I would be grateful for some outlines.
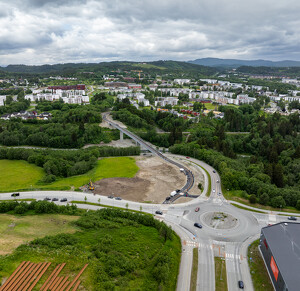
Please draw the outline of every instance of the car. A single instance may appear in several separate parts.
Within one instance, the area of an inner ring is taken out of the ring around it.
[[[296,221],[298,219],[296,217],[292,216],[288,217],[288,220],[291,220]]]
[[[213,169],[213,173],[216,173],[215,169],[214,171]]]
[[[52,201],[58,201],[60,199],[56,198],[52,198]]]
[[[46,197],[45,196],[44,201],[50,201],[51,199],[52,198]]]
[[[111,196],[108,196],[109,199],[113,199],[115,197]]]
[[[199,212],[200,208],[198,206],[196,209],[195,207],[195,212]]]
[[[215,193],[215,189],[213,189],[213,193]]]
[[[188,159],[191,158],[187,156],[186,158]]]
[[[215,181],[218,183],[219,183],[219,180]]]
[[[11,197],[15,197],[20,196],[20,193],[15,193],[11,194]]]
[[[222,195],[220,191],[218,194],[220,197]]]
[[[163,215],[163,212],[159,210],[158,210],[154,212],[156,213],[154,214]]]
[[[243,281],[239,280],[238,282],[238,286],[240,289],[244,289],[244,285]]]
[[[122,198],[120,197],[116,197],[115,200],[122,200]]]
[[[60,199],[60,202],[66,202],[67,200],[67,198],[64,198]]]
[[[194,226],[198,228],[202,228],[202,225],[196,222],[195,224],[194,222]]]
[[[166,200],[170,200],[171,197],[167,196],[169,197],[166,197]]]

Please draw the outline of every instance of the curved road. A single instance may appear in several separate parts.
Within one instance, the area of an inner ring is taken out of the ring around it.
[[[79,192],[63,191],[45,191],[25,192],[21,193],[19,198],[28,198],[43,199],[46,197],[55,198],[62,198],[66,197],[69,201],[80,201],[84,202],[86,196],[88,202],[99,203],[99,198],[101,204],[106,205],[131,209],[155,214],[156,209],[163,211],[163,216],[156,216],[172,227],[181,238],[182,242],[182,253],[180,269],[177,286],[177,291],[186,291],[190,289],[190,282],[193,254],[193,248],[198,247],[199,256],[198,263],[198,267],[197,290],[206,291],[215,290],[215,276],[214,257],[217,256],[223,257],[226,261],[228,290],[238,290],[238,280],[243,280],[245,285],[245,290],[253,290],[251,278],[247,261],[247,249],[249,244],[254,240],[259,238],[261,227],[267,226],[269,222],[276,223],[276,222],[287,221],[287,216],[278,215],[265,211],[267,213],[259,213],[242,210],[231,205],[222,195],[220,175],[210,166],[201,161],[191,158],[187,160],[206,169],[210,176],[205,175],[205,189],[207,189],[207,179],[211,178],[211,192],[209,198],[202,195],[188,202],[180,204],[156,204],[140,203],[131,201],[110,199],[105,196]],[[223,213],[226,215],[231,215],[236,220],[236,224],[232,227],[226,229],[218,228],[217,224],[211,225],[206,218],[213,213]],[[186,159],[185,157],[168,154],[168,157],[161,155],[161,157],[186,169],[190,172],[191,171],[176,161]],[[98,206],[83,204],[78,204],[78,207],[90,209],[98,209]],[[2,193],[0,196],[2,200],[10,199],[14,199],[10,193]],[[201,223],[203,227],[202,230],[193,226],[195,222]],[[194,210],[197,206],[201,210],[197,212]],[[56,202],[59,204],[65,204],[61,202]]]

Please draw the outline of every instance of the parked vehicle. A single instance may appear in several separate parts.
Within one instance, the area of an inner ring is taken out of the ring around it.
[[[196,222],[195,224],[194,222],[194,226],[198,228],[202,228],[202,225]]]
[[[115,197],[111,196],[108,196],[109,199],[113,199]]]
[[[51,199],[52,198],[46,197],[45,196],[44,201],[50,201]]]
[[[171,197],[167,196],[169,197],[166,197],[166,200],[170,200]]]
[[[195,212],[199,212],[200,208],[198,206],[196,209],[195,207]]]
[[[11,194],[11,197],[15,197],[20,196],[20,193],[15,193]]]
[[[123,198],[119,197],[114,198],[117,200],[123,200],[121,199]]]
[[[67,200],[67,198],[63,198],[59,201],[62,202],[66,202]]]
[[[52,198],[52,201],[58,201],[60,199],[56,198]]]
[[[288,217],[289,221],[290,220],[296,221],[298,219],[296,217],[292,216]]]
[[[154,212],[156,213],[154,214],[163,215],[163,212],[159,210],[158,210]]]

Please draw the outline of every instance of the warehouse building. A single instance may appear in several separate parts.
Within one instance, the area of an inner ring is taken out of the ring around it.
[[[266,265],[270,277],[276,291],[300,291],[300,224],[298,223],[289,222],[287,223],[280,223],[270,226],[262,228],[259,247]]]

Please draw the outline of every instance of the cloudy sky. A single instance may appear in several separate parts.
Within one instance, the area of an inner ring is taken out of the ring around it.
[[[94,62],[120,60],[144,61],[159,60],[188,60],[205,57],[281,60],[289,59],[294,60],[300,60],[300,0],[158,0],[5,0],[0,0],[0,65],[17,64],[48,64],[72,62]]]

